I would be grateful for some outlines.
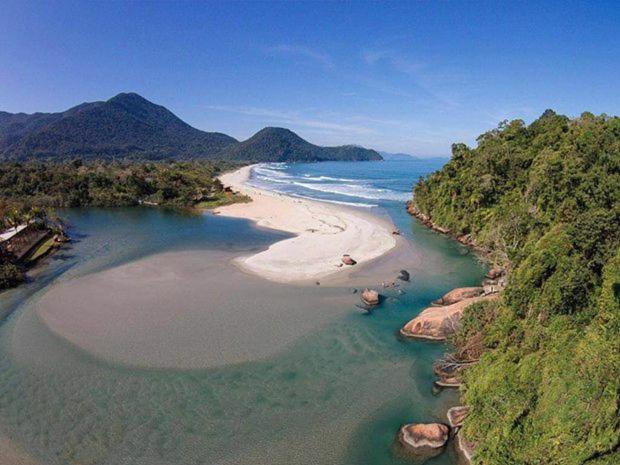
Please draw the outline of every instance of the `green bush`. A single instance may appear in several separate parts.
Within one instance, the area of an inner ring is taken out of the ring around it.
[[[0,263],[0,290],[6,289],[17,285],[24,281],[24,275],[22,271],[15,265],[11,263]]]

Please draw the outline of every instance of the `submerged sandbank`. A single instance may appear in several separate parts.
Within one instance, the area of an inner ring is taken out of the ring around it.
[[[260,226],[295,233],[295,237],[276,242],[266,250],[253,255],[237,259],[238,265],[245,270],[267,279],[283,283],[310,281],[341,273],[349,268],[341,264],[342,254],[349,254],[361,265],[377,258],[394,248],[397,244],[397,239],[391,232],[395,229],[387,220],[336,204],[292,197],[251,187],[246,184],[251,172],[252,166],[248,166],[221,176],[222,183],[252,198],[252,202],[221,207],[216,210],[217,214],[253,220]]]
[[[164,253],[144,258],[113,268],[56,284],[35,303],[38,315],[53,332],[96,356],[118,363],[136,366],[182,368],[202,368],[261,359],[277,352],[287,345],[348,311],[356,300],[347,289],[303,286],[283,286],[244,273],[230,264],[236,255],[225,251],[196,250]]]
[[[20,445],[1,435],[0,436],[0,465],[42,465],[42,463],[37,460],[25,451],[24,451]]]

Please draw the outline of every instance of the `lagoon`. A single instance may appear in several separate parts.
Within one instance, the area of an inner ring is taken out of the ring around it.
[[[466,249],[414,222],[405,212],[402,200],[415,179],[433,168],[412,162],[358,163],[330,167],[326,164],[275,167],[286,176],[316,178],[347,169],[346,185],[359,184],[388,194],[371,200],[348,195],[347,202],[374,202],[373,214],[388,215],[416,251],[421,263],[411,264],[411,282],[403,286],[404,295],[392,294],[379,309],[367,316],[356,307],[358,298],[347,285],[293,287],[248,276],[231,266],[230,257],[259,251],[289,235],[257,228],[247,221],[210,215],[151,209],[88,209],[63,211],[76,241],[39,270],[35,281],[0,296],[0,311],[5,316],[0,328],[0,433],[40,463],[63,464],[391,464],[410,463],[394,454],[393,441],[401,423],[438,420],[456,400],[455,391],[432,395],[432,362],[446,350],[443,344],[399,340],[397,330],[436,297],[455,287],[478,283],[484,270]],[[193,264],[206,283],[217,281],[221,294],[217,299],[198,293],[194,304],[171,308],[176,317],[168,320],[153,318],[142,326],[96,324],[85,339],[82,324],[96,316],[123,322],[122,308],[106,309],[95,294],[86,294],[83,315],[68,301],[70,287],[121,271],[129,282],[153,263],[158,270],[170,265],[172,256]],[[55,297],[70,307],[74,328],[69,332],[45,320],[45,299]],[[427,464],[456,464],[455,453],[450,449]],[[116,336],[122,326],[127,328],[126,338],[105,338],[106,333]],[[336,192],[325,200],[344,200]],[[401,181],[389,183],[397,172]],[[371,167],[377,180],[366,175]],[[326,184],[338,181],[308,181]]]

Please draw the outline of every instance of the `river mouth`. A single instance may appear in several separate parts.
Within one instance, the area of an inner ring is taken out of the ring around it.
[[[419,255],[402,255],[410,262],[411,282],[401,284],[403,295],[389,289],[382,291],[389,297],[369,316],[355,306],[359,298],[348,285],[286,286],[251,277],[227,263],[228,258],[262,249],[285,236],[253,227],[250,223],[208,215],[185,215],[146,209],[116,211],[93,209],[65,212],[78,238],[61,257],[51,258],[42,278],[6,296],[0,306],[14,310],[0,327],[0,433],[37,461],[47,464],[309,464],[406,464],[392,452],[392,444],[401,422],[441,420],[446,408],[456,400],[454,391],[432,396],[432,362],[446,350],[443,345],[398,340],[396,330],[439,295],[456,286],[477,283],[483,271],[463,249],[413,223],[400,208],[392,217]],[[167,289],[168,304],[155,299],[125,315],[115,303],[131,297],[127,283],[143,274],[145,293],[155,268]],[[450,450],[426,463],[443,465],[457,463]],[[186,272],[174,278],[174,257],[184,260]],[[358,286],[376,278],[362,268],[357,272]],[[115,292],[97,285],[97,275],[118,286]],[[66,308],[78,289],[85,304]],[[200,273],[212,276],[212,286],[200,289]],[[146,324],[143,311],[158,305],[160,309]],[[192,294],[188,304],[174,306],[175,297]],[[388,273],[396,266],[387,259],[376,264]],[[247,290],[240,291],[234,283],[243,283]],[[215,304],[211,307],[202,305],[208,298]]]

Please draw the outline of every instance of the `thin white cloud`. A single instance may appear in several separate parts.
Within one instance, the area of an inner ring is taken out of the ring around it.
[[[241,106],[213,105],[209,105],[205,107],[214,110],[227,112],[260,118],[263,124],[284,124],[293,126],[297,128],[309,128],[322,131],[326,133],[346,135],[366,135],[374,133],[374,130],[366,126],[358,124],[344,124],[324,119],[317,116],[306,116],[296,112],[291,112],[264,108]]]
[[[362,57],[365,63],[370,66],[382,65],[395,71],[406,75],[412,78],[413,84],[423,92],[443,106],[446,111],[454,108],[459,105],[457,100],[450,94],[438,88],[437,83],[437,75],[432,75],[429,71],[428,66],[422,62],[412,60],[393,50],[387,49],[371,49],[362,51]],[[409,94],[413,98],[413,92],[408,92],[404,91],[403,96]]]
[[[248,116],[257,121],[254,128],[271,125],[284,126],[301,133],[302,137],[309,137],[312,142],[322,145],[338,145],[353,143],[371,148],[388,151],[413,153],[425,156],[449,154],[449,147],[452,142],[469,139],[470,133],[464,130],[451,130],[446,126],[438,126],[415,119],[401,119],[381,118],[373,115],[349,114],[331,111],[326,113],[308,108],[302,112],[248,106],[206,105],[205,108],[216,111]]]
[[[415,77],[425,68],[425,64],[407,59],[401,55],[389,50],[367,50],[362,53],[363,60],[368,64],[373,65],[383,63],[389,64],[393,68],[398,71]]]
[[[330,56],[327,54],[305,46],[289,44],[281,44],[279,45],[271,46],[264,49],[266,53],[273,55],[279,54],[281,55],[298,56],[318,63],[328,68],[334,68],[334,63]]]

